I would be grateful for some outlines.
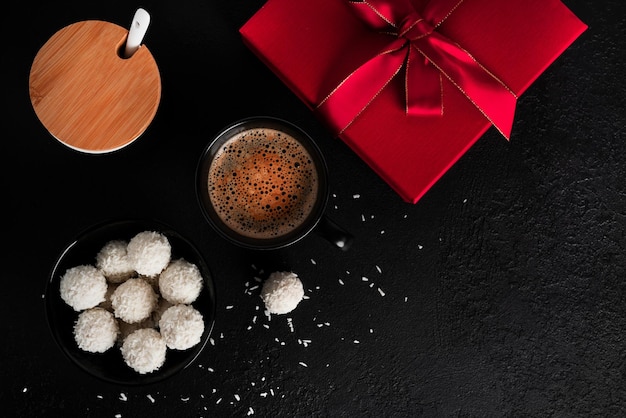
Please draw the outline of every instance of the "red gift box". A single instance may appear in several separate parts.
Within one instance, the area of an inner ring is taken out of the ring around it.
[[[370,0],[366,2],[338,0],[269,0],[240,29],[243,41],[329,128],[355,152],[405,200],[414,203],[458,160],[493,123],[506,137],[511,130],[516,98],[588,27],[558,0]],[[380,17],[381,22],[371,22]]]

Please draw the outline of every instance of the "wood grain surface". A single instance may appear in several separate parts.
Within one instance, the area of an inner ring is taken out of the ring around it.
[[[125,43],[128,31],[120,26],[105,21],[89,20],[68,25],[54,34],[42,47],[34,58],[29,77],[29,89],[31,102],[38,117],[49,132],[57,139],[71,148],[90,153],[103,153],[116,150],[129,144],[142,134],[155,116],[161,96],[161,81],[157,64],[146,46],[142,45],[136,53],[127,59],[122,58],[121,51]]]

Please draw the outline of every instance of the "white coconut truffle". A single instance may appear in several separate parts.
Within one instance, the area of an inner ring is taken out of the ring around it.
[[[96,267],[100,269],[110,283],[121,283],[134,275],[135,271],[127,256],[127,242],[123,240],[111,240],[104,245],[96,255]]]
[[[165,362],[167,346],[159,332],[151,328],[143,328],[135,331],[126,337],[120,349],[125,363],[140,374],[146,374],[158,370]]]
[[[80,311],[94,307],[104,301],[107,288],[107,282],[105,277],[101,271],[92,265],[80,265],[67,269],[60,281],[60,295],[63,300],[76,311]]]
[[[164,234],[153,231],[144,231],[135,235],[129,242],[127,246],[127,257],[136,272],[141,275],[150,276],[154,276],[159,274],[166,268],[170,261],[171,257],[171,246],[168,239]]]
[[[297,274],[290,272],[273,272],[263,284],[261,292],[261,297],[265,304],[267,311],[274,314],[283,314],[288,313],[295,309],[304,296],[304,291],[302,283]]]
[[[190,304],[197,299],[203,287],[203,279],[200,270],[196,265],[181,258],[171,262],[160,275],[158,280],[161,296],[173,304]]]
[[[179,304],[170,307],[163,312],[159,321],[160,332],[168,347],[172,349],[185,350],[199,343],[204,330],[204,323],[203,318],[200,312],[190,305]]]
[[[115,290],[111,298],[111,304],[116,317],[130,324],[139,322],[149,317],[152,312],[157,306],[158,296],[154,291],[151,285],[144,280],[139,278],[131,278],[118,286]]]
[[[95,307],[82,311],[79,315],[74,327],[74,338],[79,348],[85,351],[96,353],[102,353],[106,351],[114,345],[119,333],[118,324],[112,313],[99,307]]]

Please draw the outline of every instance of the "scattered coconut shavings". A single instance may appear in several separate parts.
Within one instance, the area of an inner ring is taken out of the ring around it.
[[[293,333],[294,331],[293,321],[291,317],[288,317],[287,320],[287,322],[291,332]]]
[[[123,401],[127,401],[127,397],[126,394],[122,393],[120,393],[119,399]]]
[[[360,342],[360,341],[355,339],[353,342],[356,344],[359,344]]]
[[[153,396],[149,394],[145,396],[147,396],[147,398],[152,402],[150,403],[155,403],[155,400]]]
[[[405,304],[408,300],[408,297],[405,296],[404,300]]]
[[[220,399],[219,397],[216,401],[216,405],[220,403],[222,400],[221,396]]]
[[[360,194],[354,194],[353,197],[355,199],[359,199],[360,198]]]
[[[26,388],[25,386],[22,390],[23,393],[26,393],[28,390],[27,386]]]
[[[385,296],[385,292],[380,288],[378,288],[378,292],[379,292],[381,296]]]
[[[380,233],[381,235],[385,233],[385,230],[381,230]]]
[[[252,407],[249,407],[247,414],[249,417],[249,415],[253,415],[254,413],[254,411]]]
[[[375,266],[379,274],[380,272],[382,275],[382,269],[377,265]]]
[[[309,366],[305,363],[301,361],[300,360],[299,364],[304,367],[308,367]]]
[[[186,402],[190,400],[190,397],[181,397],[181,401]]]
[[[315,260],[314,259],[310,259],[311,263],[314,265],[316,265],[317,264]]]
[[[240,401],[240,396],[238,394],[234,394],[234,398],[238,401]]]
[[[214,346],[215,346],[215,342],[213,338],[211,336],[209,339],[210,344]]]
[[[339,284],[344,285],[344,283],[342,279],[338,279]]]
[[[365,222],[365,217],[362,213],[361,218],[362,222]]]
[[[228,310],[232,309],[235,307],[232,305],[227,305],[226,308]]]
[[[366,276],[362,276],[362,281],[367,282],[369,280]]]
[[[420,250],[424,248],[423,247],[422,245],[418,245],[418,249]]]

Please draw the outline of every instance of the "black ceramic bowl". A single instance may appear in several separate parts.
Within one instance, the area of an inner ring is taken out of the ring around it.
[[[84,371],[107,382],[123,385],[144,385],[161,381],[188,367],[199,355],[207,343],[214,324],[215,314],[215,294],[214,285],[209,268],[202,255],[193,244],[170,227],[162,223],[150,220],[123,220],[106,222],[97,225],[79,234],[62,252],[52,269],[45,291],[45,312],[50,329],[55,340],[62,351],[74,364]],[[135,234],[147,230],[163,233],[169,240],[172,250],[172,260],[182,258],[197,265],[204,279],[204,286],[198,299],[192,304],[203,316],[205,327],[200,343],[186,350],[167,349],[165,363],[156,371],[142,375],[130,367],[124,362],[118,343],[104,353],[93,353],[81,350],[74,339],[73,328],[79,314],[63,301],[60,295],[60,279],[68,268],[84,264],[95,265],[97,252],[110,240],[117,239],[129,241]]]

